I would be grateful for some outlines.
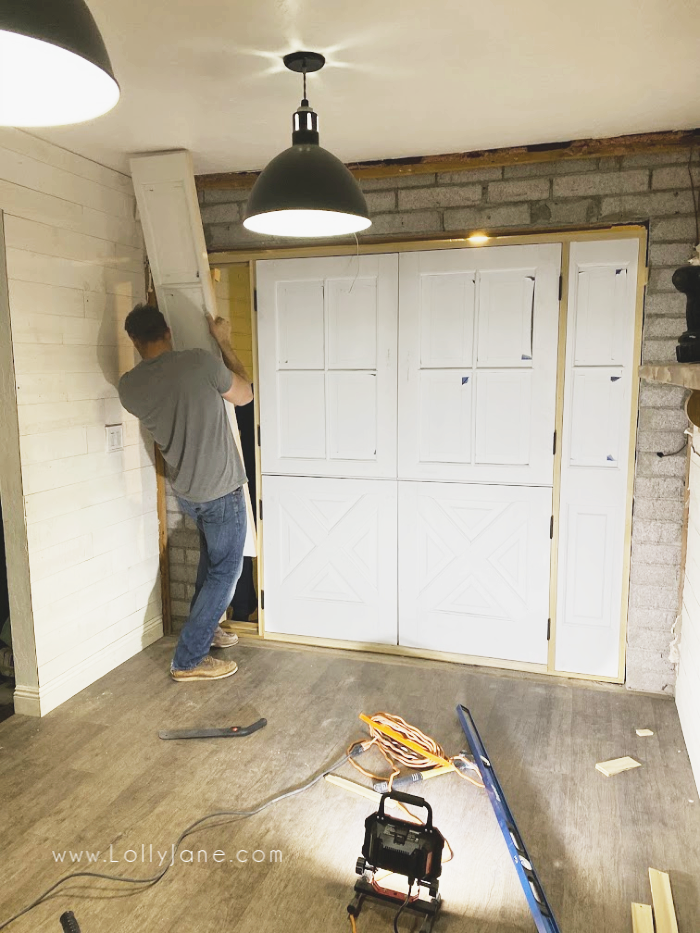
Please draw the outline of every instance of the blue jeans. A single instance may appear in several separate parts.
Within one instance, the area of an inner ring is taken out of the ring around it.
[[[243,487],[235,491],[215,500],[203,503],[195,503],[178,497],[179,506],[197,525],[200,537],[200,557],[195,588],[188,619],[180,635],[171,666],[172,670],[192,670],[208,655],[213,637],[221,617],[231,602],[242,569],[247,520]]]

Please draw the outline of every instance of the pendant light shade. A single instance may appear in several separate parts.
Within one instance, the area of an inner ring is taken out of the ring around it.
[[[285,63],[290,69],[304,73],[304,99],[294,115],[292,145],[273,159],[259,176],[248,199],[244,224],[247,229],[262,234],[295,237],[328,237],[358,232],[371,226],[365,198],[356,180],[340,160],[319,145],[318,118],[306,98],[306,73],[320,69],[325,61],[318,53],[299,52],[285,57]]]
[[[272,160],[258,179],[249,197],[244,226],[254,232],[284,236],[314,237],[331,236],[360,231],[370,226],[365,199],[355,179],[339,159],[318,145],[297,144],[287,149]]]
[[[35,127],[64,125],[86,121],[109,111],[118,101],[120,93],[102,37],[84,0],[0,0],[0,125]]]

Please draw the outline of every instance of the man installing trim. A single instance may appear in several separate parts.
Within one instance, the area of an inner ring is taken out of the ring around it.
[[[176,681],[209,680],[231,676],[238,669],[235,661],[216,659],[209,654],[210,647],[229,647],[237,643],[237,636],[225,633],[217,624],[230,603],[241,572],[247,521],[243,485],[248,481],[232,435],[224,399],[239,406],[251,403],[253,396],[249,377],[230,343],[230,324],[222,318],[208,318],[209,328],[220,349],[223,360],[202,349],[173,351],[171,332],[160,310],[147,305],[137,305],[126,318],[125,329],[143,360],[120,379],[119,394],[122,406],[138,418],[152,435],[168,465],[171,484],[183,512],[197,524],[200,540],[200,559],[190,613],[180,635],[171,666],[171,675]]]

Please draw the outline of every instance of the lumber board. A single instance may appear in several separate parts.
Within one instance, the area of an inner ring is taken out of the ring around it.
[[[334,774],[327,774],[324,779],[329,783],[372,801],[378,806],[381,800],[381,794],[372,789],[358,783]],[[390,808],[395,807],[396,803],[392,800],[387,800],[386,806]]]
[[[678,933],[678,927],[670,882],[669,874],[649,867],[649,874],[651,889],[656,933]]]
[[[636,903],[632,903],[631,907],[632,913],[632,925],[633,933],[654,933],[653,911],[650,905]]]

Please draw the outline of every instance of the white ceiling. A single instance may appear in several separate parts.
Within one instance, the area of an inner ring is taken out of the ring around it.
[[[309,78],[309,97],[321,120],[321,143],[347,162],[444,153],[700,126],[700,4],[693,0],[395,0],[88,0],[108,47],[123,96],[115,111],[89,124],[53,130],[35,130],[35,134],[108,165],[126,170],[128,153],[185,147],[193,152],[197,172],[256,170],[290,143],[291,115],[301,97],[301,78],[283,69],[280,55],[301,48],[322,51],[330,62],[324,71]]]

